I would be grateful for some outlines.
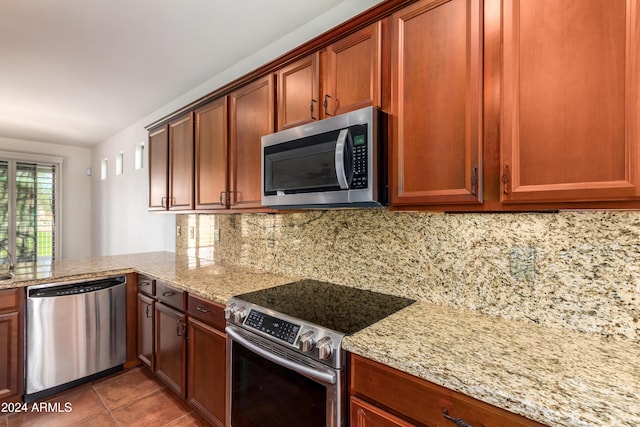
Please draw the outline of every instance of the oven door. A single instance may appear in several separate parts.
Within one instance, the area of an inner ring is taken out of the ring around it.
[[[227,325],[228,391],[227,425],[234,427],[272,426],[276,427],[342,427],[344,415],[344,370],[337,370],[305,357],[283,346],[233,325]]]

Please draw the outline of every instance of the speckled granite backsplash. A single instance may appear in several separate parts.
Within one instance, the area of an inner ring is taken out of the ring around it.
[[[382,209],[320,211],[290,214],[179,215],[176,221],[183,231],[176,241],[176,253],[185,252],[223,264],[231,264],[279,274],[305,277],[394,294],[498,316],[640,341],[640,212],[572,212],[552,214],[476,214],[398,213]]]

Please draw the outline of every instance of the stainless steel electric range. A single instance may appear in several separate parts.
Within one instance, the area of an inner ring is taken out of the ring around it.
[[[313,280],[300,281],[231,297],[225,311],[227,321],[228,407],[226,424],[233,427],[276,426],[341,427],[346,425],[345,380],[346,356],[341,344],[343,337],[354,333],[413,303],[411,299]]]

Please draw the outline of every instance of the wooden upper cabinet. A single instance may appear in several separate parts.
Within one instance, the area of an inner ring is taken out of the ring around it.
[[[195,209],[227,209],[226,197],[228,193],[228,163],[227,98],[224,97],[211,102],[195,111],[195,151],[196,155],[195,184]]]
[[[274,132],[274,91],[273,76],[269,74],[237,90],[229,95],[229,120],[230,154],[229,158],[230,170],[230,205],[231,209],[261,208],[261,190],[262,186],[261,171],[261,136]]]
[[[149,160],[148,164],[149,174],[149,210],[167,210],[168,184],[168,128],[166,125],[149,132],[148,147],[149,154],[148,155]]]
[[[276,71],[278,90],[277,100],[278,104],[278,130],[285,129],[318,120],[320,116],[319,91],[319,53],[315,52]]]
[[[478,0],[453,0],[445,2],[430,0],[421,0],[392,15],[392,60],[391,109],[394,119],[390,163],[390,183],[393,205],[477,204],[482,201],[482,29],[483,16],[482,2]]]
[[[501,124],[501,150],[502,202],[548,202],[625,200],[639,195],[638,183],[639,65],[640,33],[638,28],[640,11],[636,0],[540,0],[532,1],[504,0],[502,13],[503,39],[503,76]]]
[[[367,27],[350,35],[349,35],[327,47],[322,68],[322,107],[323,117],[333,116],[369,106],[381,107],[381,43],[382,25],[379,21]]]
[[[193,127],[193,116],[191,112],[169,123],[169,210],[189,210],[194,208],[194,150]]]

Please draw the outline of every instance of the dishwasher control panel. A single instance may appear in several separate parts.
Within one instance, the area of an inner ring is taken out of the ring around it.
[[[40,298],[57,297],[82,294],[94,292],[106,289],[126,283],[126,276],[118,276],[111,278],[67,284],[57,285],[54,284],[42,287],[30,288],[28,292],[28,298]]]

